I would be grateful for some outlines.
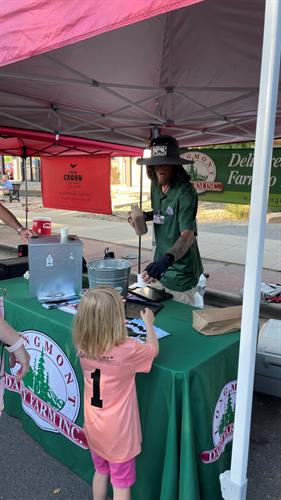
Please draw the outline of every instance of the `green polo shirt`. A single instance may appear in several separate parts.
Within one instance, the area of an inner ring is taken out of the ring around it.
[[[180,236],[182,231],[187,230],[193,230],[197,235],[196,224],[197,198],[197,194],[192,184],[177,179],[170,187],[166,194],[162,193],[161,189],[156,183],[152,182],[151,191],[151,198],[153,213],[164,216],[164,224],[158,224],[154,223],[154,228],[156,244],[156,248],[154,260],[156,260],[168,252]],[[196,239],[192,246],[181,259],[175,262],[170,266],[161,280],[161,283],[166,287],[175,291],[186,291],[197,285],[200,276],[203,271],[203,268]]]

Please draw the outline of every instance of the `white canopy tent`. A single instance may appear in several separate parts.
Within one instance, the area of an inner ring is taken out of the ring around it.
[[[236,414],[231,471],[222,475],[223,497],[228,500],[246,499],[246,480],[260,288],[264,241],[264,233],[273,138],[281,136],[280,99],[278,95],[281,37],[281,0],[267,0],[259,105],[258,100],[265,0],[207,0],[196,3],[191,0],[171,3],[158,1],[131,3],[121,0],[114,3],[115,16],[97,32],[88,28],[67,38],[61,38],[64,28],[75,28],[62,18],[56,47],[41,37],[38,45],[34,39],[33,51],[14,54],[2,62],[0,89],[0,123],[4,126],[17,126],[40,130],[145,147],[153,129],[176,136],[183,146],[237,142],[253,140],[257,129],[245,278]],[[77,19],[88,15],[92,22],[90,0],[79,3]],[[35,27],[35,32],[45,30],[52,25],[47,17]],[[128,13],[143,3],[143,11]],[[104,19],[107,14],[105,1],[102,6]],[[6,7],[5,14],[12,14],[13,7]],[[36,6],[46,6],[47,2],[40,0]],[[68,6],[78,3],[74,0],[69,0]],[[98,20],[98,1],[95,14]],[[21,14],[15,10],[15,18]],[[5,36],[5,16],[3,30]]]

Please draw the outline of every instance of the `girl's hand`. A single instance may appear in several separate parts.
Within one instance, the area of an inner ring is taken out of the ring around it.
[[[145,309],[140,311],[140,314],[142,319],[146,325],[153,325],[154,319],[154,314],[151,309],[146,308]]]

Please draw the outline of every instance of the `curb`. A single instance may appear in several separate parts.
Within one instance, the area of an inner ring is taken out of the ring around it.
[[[206,305],[214,307],[228,307],[242,304],[242,298],[240,295],[232,294],[228,292],[220,291],[214,289],[206,288],[204,296],[204,300]],[[270,304],[260,304],[260,317],[268,319],[280,319],[281,309],[281,305],[272,303]],[[131,277],[132,283],[137,282],[137,276],[135,273],[131,273]]]
[[[207,305],[218,307],[224,307],[238,305],[242,305],[242,296],[238,295],[206,288],[206,290],[204,298]],[[268,319],[280,319],[281,312],[281,308],[280,304],[276,303],[266,303],[264,304],[260,304],[260,317]]]
[[[275,212],[267,214],[267,222],[268,224],[273,223],[281,223],[281,212]]]
[[[0,250],[6,250],[17,253],[17,245],[14,246],[10,245],[0,244]]]

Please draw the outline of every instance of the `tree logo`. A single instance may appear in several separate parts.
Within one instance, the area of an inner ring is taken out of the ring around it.
[[[202,194],[206,191],[223,191],[224,187],[223,183],[219,182],[215,182],[216,176],[216,167],[215,163],[211,157],[206,154],[199,151],[188,151],[180,156],[192,162],[184,167],[190,176],[193,184],[198,194]]]
[[[11,391],[20,393],[22,398],[22,403],[23,409],[35,422],[40,428],[46,431],[63,434],[66,437],[83,448],[87,448],[87,445],[83,429],[77,426],[75,422],[79,412],[80,406],[80,395],[79,388],[75,372],[67,357],[59,345],[44,333],[34,330],[26,330],[21,333],[25,339],[25,346],[30,356],[30,369],[23,381],[16,381],[15,375],[18,369],[18,365],[11,369],[11,374],[6,374],[6,388]]]
[[[200,452],[200,460],[204,463],[212,463],[218,460],[221,455],[224,451],[227,444],[232,441],[233,437],[235,408],[236,398],[237,381],[235,380],[229,382],[223,387],[216,405],[213,420],[213,438],[214,448],[208,451]]]

